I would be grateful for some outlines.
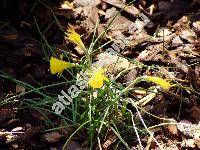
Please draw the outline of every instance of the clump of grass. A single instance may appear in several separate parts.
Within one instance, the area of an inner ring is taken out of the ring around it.
[[[139,130],[136,126],[132,112],[127,108],[127,104],[131,102],[126,101],[128,94],[129,90],[137,83],[144,80],[147,81],[151,81],[157,84],[166,91],[171,87],[170,83],[161,78],[157,77],[153,77],[147,76],[140,77],[135,80],[127,87],[122,86],[118,87],[118,84],[114,81],[108,80],[104,75],[104,69],[100,69],[94,73],[90,78],[88,83],[89,87],[81,92],[78,97],[73,99],[72,110],[72,114],[80,114],[78,115],[73,115],[73,121],[81,125],[78,128],[69,138],[64,145],[62,149],[65,149],[69,141],[73,136],[77,132],[82,128],[86,128],[87,130],[88,138],[86,142],[90,149],[93,149],[95,143],[98,141],[98,146],[101,150],[103,141],[101,141],[102,137],[105,137],[108,130],[112,130],[112,131],[119,139],[122,144],[128,149],[130,149],[129,145],[125,142],[124,138],[126,136],[122,130],[132,127],[134,128],[136,134],[141,148],[143,147],[140,140],[139,134]],[[78,46],[84,49],[86,56],[86,61],[90,61],[91,61],[91,57],[89,51],[85,46],[77,33],[72,29],[70,29],[69,40],[76,44]],[[92,43],[89,48],[91,52],[93,51],[92,47],[94,47],[94,43]],[[91,62],[89,62],[89,66],[86,66],[90,71],[91,67]],[[142,119],[142,124],[147,128],[147,127]],[[153,136],[149,130],[147,130],[149,134]],[[108,81],[103,84],[104,80]],[[91,40],[95,42],[97,40]],[[124,101],[121,100],[123,97]],[[140,111],[137,109],[138,113]],[[96,139],[93,137],[97,137]],[[132,106],[136,107],[135,105]]]

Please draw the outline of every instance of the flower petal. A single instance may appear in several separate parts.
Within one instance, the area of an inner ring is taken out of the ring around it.
[[[51,57],[50,62],[50,70],[52,74],[57,74],[55,73],[61,74],[62,73],[64,69],[74,66],[74,64],[64,61],[58,59],[53,57]]]
[[[89,85],[93,88],[101,88],[103,86],[104,80],[108,81],[108,77],[107,79],[104,74],[105,73],[105,69],[101,69],[103,68],[100,69],[93,73],[93,75],[89,80]]]
[[[93,77],[89,79],[89,85],[93,88],[101,88],[103,85],[103,80],[104,79],[100,78]]]
[[[145,76],[141,78],[144,78],[146,80],[151,81],[157,84],[162,88],[165,90],[169,90],[169,89],[171,86],[171,84],[165,80],[159,77],[158,77]]]
[[[69,27],[68,30],[68,36],[69,40],[81,48],[81,49],[85,51],[85,47],[81,39],[81,37],[78,33],[77,34],[75,30]]]

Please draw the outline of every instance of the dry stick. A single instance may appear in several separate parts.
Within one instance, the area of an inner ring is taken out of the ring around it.
[[[140,14],[140,11],[134,6],[126,6],[126,4],[122,3],[124,2],[113,0],[100,0],[106,3],[111,5],[120,9],[122,9],[128,13],[136,17]]]

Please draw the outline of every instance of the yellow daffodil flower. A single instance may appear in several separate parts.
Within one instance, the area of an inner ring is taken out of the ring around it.
[[[145,76],[142,77],[144,80],[151,81],[157,84],[162,88],[165,90],[169,90],[172,85],[170,83],[163,79],[159,77]]]
[[[61,75],[64,69],[68,69],[67,68],[75,66],[75,64],[71,63],[61,60],[57,59],[58,58],[51,57],[50,62],[50,70],[52,74],[57,74],[58,72],[58,75]]]
[[[102,68],[94,72],[92,76],[89,80],[89,85],[93,88],[101,88],[103,86],[104,82],[105,81],[103,80],[108,81],[108,77],[107,79],[104,74],[105,74],[105,69],[102,69]]]
[[[68,39],[72,42],[78,46],[83,50],[85,51],[85,49],[86,49],[84,44],[83,43],[81,39],[81,37],[78,33],[77,34],[75,30],[69,27],[68,30]]]
[[[77,34],[73,28],[68,27],[68,32],[67,30],[68,34],[67,32],[68,38],[68,39],[79,47],[85,52],[87,60],[88,60],[89,68],[91,65],[91,61],[89,53],[82,41],[81,38],[81,37],[78,33]]]

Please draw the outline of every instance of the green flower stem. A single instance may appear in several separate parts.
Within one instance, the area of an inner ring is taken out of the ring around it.
[[[91,68],[92,64],[92,63],[89,52],[88,51],[85,47],[83,49],[86,55],[86,56],[88,63],[88,67]]]

